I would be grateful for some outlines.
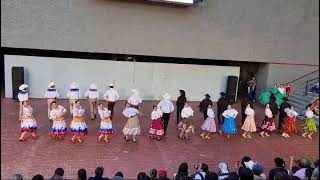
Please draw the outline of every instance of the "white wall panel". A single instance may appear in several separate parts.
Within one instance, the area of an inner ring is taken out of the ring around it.
[[[163,93],[167,92],[171,94],[173,99],[177,98],[179,89],[184,89],[189,100],[194,101],[198,101],[202,99],[206,93],[209,93],[215,101],[219,98],[219,91],[225,91],[227,80],[227,76],[232,75],[239,76],[240,67],[213,66],[158,63],[124,62],[101,60],[92,60],[64,58],[21,56],[5,55],[5,97],[12,97],[12,85],[11,68],[14,66],[23,66],[25,69],[25,82],[29,84],[30,97],[35,98],[42,98],[46,89],[47,85],[50,81],[56,82],[61,98],[65,98],[71,81],[78,81],[83,95],[91,82],[95,82],[98,86],[101,97],[110,82],[114,80],[115,87],[119,92],[121,99],[126,99],[130,96],[132,87],[138,89],[145,100],[160,100]]]

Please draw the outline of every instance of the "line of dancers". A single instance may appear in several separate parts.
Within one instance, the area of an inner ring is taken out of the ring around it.
[[[112,127],[113,108],[116,101],[119,97],[118,93],[113,89],[114,85],[110,84],[110,89],[106,92],[104,96],[108,103],[108,107],[104,107],[102,103],[97,104],[99,95],[95,84],[91,84],[89,90],[84,94],[88,99],[90,106],[90,115],[91,119],[95,119],[98,113],[101,119],[100,126],[100,135],[96,138],[100,142],[109,142],[111,135],[115,133]],[[71,143],[82,142],[87,134],[88,128],[84,119],[85,109],[83,109],[80,103],[80,93],[77,83],[73,82],[70,86],[68,94],[70,105],[70,112],[72,116],[72,120],[70,124],[70,130],[72,134]],[[67,109],[57,103],[57,99],[59,95],[52,81],[48,86],[45,96],[48,101],[48,117],[52,122],[52,126],[50,134],[54,140],[63,140],[67,133],[67,126],[64,117]],[[166,135],[170,114],[174,111],[174,106],[168,93],[165,93],[162,100],[156,105],[154,105],[151,114],[151,124],[148,131],[151,139],[161,140],[162,137]],[[136,142],[136,137],[141,134],[141,129],[139,121],[139,105],[143,102],[137,90],[132,90],[133,94],[126,103],[125,108],[122,113],[127,119],[127,121],[122,131],[125,140]],[[27,141],[26,135],[30,133],[33,140],[37,139],[37,123],[33,115],[33,110],[28,100],[28,93],[27,91],[28,85],[24,84],[19,87],[20,91],[18,95],[20,103],[19,119],[21,122],[21,135],[18,141]],[[189,140],[191,134],[195,134],[194,127],[194,110],[188,105],[184,90],[180,90],[180,96],[177,102],[177,120],[178,138]],[[218,123],[221,127],[218,131],[220,135],[224,134],[228,138],[237,133],[236,119],[238,112],[226,100],[226,94],[222,92],[221,97],[218,102]],[[212,102],[209,94],[205,94],[205,99],[200,102],[199,109],[204,115],[204,121],[201,126],[202,133],[199,135],[203,139],[211,140],[210,134],[218,132],[215,120],[216,116],[212,107]],[[286,115],[281,129],[283,138],[289,138],[291,134],[295,134],[298,132],[296,126],[296,118],[298,114],[290,104],[284,111]],[[257,131],[255,119],[255,113],[252,105],[248,103],[244,112],[246,116],[241,127],[243,131],[242,138],[252,138],[250,134]],[[269,103],[265,107],[265,117],[260,127],[261,132],[259,133],[261,137],[267,137],[276,130],[275,121],[275,116],[271,109]],[[303,128],[304,132],[301,137],[312,139],[312,134],[318,131],[313,118],[314,114],[308,106],[305,114],[307,118]],[[183,106],[181,109],[181,100]]]

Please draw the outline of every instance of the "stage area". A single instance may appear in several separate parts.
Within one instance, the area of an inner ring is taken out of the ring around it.
[[[129,142],[125,142],[121,131],[127,120],[121,114],[124,107],[124,101],[117,102],[115,106],[115,113],[113,124],[116,130],[114,135],[109,144],[97,142],[98,131],[100,119],[90,121],[87,101],[83,100],[81,102],[86,110],[86,120],[89,131],[84,143],[80,144],[73,144],[69,141],[71,137],[69,134],[63,142],[56,142],[49,137],[50,123],[47,117],[47,107],[46,100],[42,99],[32,99],[31,104],[34,109],[34,115],[38,123],[39,133],[40,136],[38,140],[34,141],[30,139],[26,142],[18,142],[19,132],[18,109],[18,103],[10,99],[1,98],[1,179],[5,179],[12,178],[13,174],[18,173],[23,175],[24,179],[29,179],[36,174],[41,174],[47,179],[51,177],[57,167],[62,167],[65,171],[65,178],[70,179],[75,179],[80,168],[86,169],[89,176],[93,176],[95,168],[102,165],[105,169],[104,175],[110,178],[118,171],[123,171],[126,180],[136,178],[139,171],[145,171],[148,175],[151,168],[165,168],[168,172],[169,178],[172,179],[172,174],[177,172],[179,164],[184,161],[189,164],[189,172],[193,172],[193,165],[204,162],[209,165],[209,169],[217,172],[217,167],[219,162],[227,162],[234,172],[234,164],[244,156],[247,155],[255,160],[262,161],[265,167],[266,173],[273,167],[273,158],[278,157],[282,157],[289,166],[290,156],[295,156],[296,158],[307,157],[314,160],[319,158],[319,138],[317,132],[312,140],[301,138],[301,126],[299,126],[299,136],[295,135],[289,139],[281,138],[279,133],[274,134],[270,137],[266,138],[262,138],[257,134],[253,134],[253,139],[242,139],[239,134],[230,139],[226,139],[216,133],[210,141],[202,140],[199,137],[201,124],[204,118],[197,108],[198,102],[190,102],[191,106],[196,112],[194,117],[196,124],[195,135],[191,136],[191,140],[187,141],[178,140],[176,129],[176,112],[171,114],[167,136],[161,141],[150,140],[148,134],[148,129],[151,121],[150,116],[152,105],[156,102],[144,101],[140,109],[141,112],[140,121],[142,128],[142,135],[138,137],[137,143]],[[259,125],[264,117],[264,108],[256,103],[255,107],[257,124]],[[65,107],[68,107],[67,99],[58,101]],[[68,127],[71,119],[69,114],[65,116]],[[235,107],[240,113],[240,103],[236,103]],[[237,121],[239,129],[241,121],[239,115]]]

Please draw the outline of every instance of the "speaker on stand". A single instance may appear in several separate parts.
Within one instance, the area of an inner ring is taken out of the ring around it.
[[[227,87],[226,93],[227,95],[228,100],[232,103],[236,102],[237,98],[238,84],[238,77],[236,76],[228,76]]]
[[[12,67],[12,93],[13,97],[12,95],[13,100],[18,101],[19,86],[23,84],[24,82],[24,67]]]

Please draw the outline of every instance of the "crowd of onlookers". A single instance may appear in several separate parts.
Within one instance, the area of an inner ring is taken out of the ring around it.
[[[274,158],[274,167],[269,172],[265,172],[263,164],[261,162],[252,160],[249,156],[245,156],[234,167],[230,167],[227,163],[223,162],[218,164],[218,171],[216,172],[212,171],[207,164],[195,165],[194,167],[190,168],[187,163],[181,163],[178,169],[177,173],[173,174],[173,176],[168,176],[166,170],[162,169],[156,170],[157,169],[152,169],[149,174],[142,172],[138,172],[136,180],[166,180],[170,179],[181,180],[268,180],[302,180],[319,179],[319,160],[312,162],[311,160],[304,158],[297,160],[290,156],[290,165],[288,167],[283,159],[279,158]],[[97,167],[95,171],[95,177],[87,177],[87,173],[85,169],[78,170],[77,179],[80,180],[120,180],[127,179],[121,171],[117,172],[112,178],[103,177],[104,171],[104,167]],[[61,168],[57,168],[53,176],[49,180],[64,180],[64,170]],[[34,180],[41,180],[45,179],[42,175],[38,174],[31,179]],[[23,178],[21,174],[17,174],[12,178],[15,180],[22,180]],[[234,171],[230,170],[234,168],[236,169]]]

